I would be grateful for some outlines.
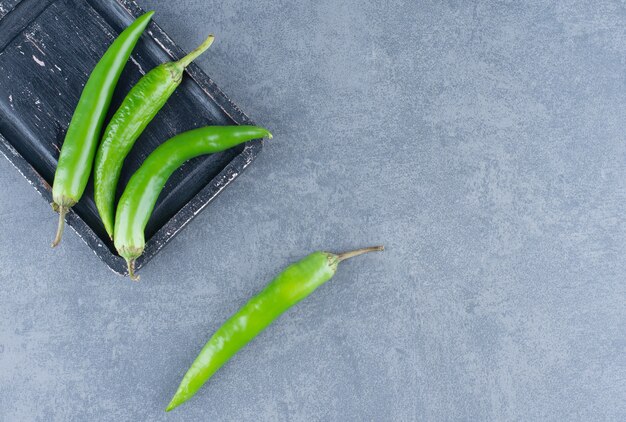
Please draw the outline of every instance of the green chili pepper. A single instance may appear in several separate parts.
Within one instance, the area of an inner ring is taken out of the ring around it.
[[[181,83],[184,70],[192,61],[209,48],[215,38],[211,34],[200,46],[178,61],[161,64],[143,76],[127,95],[111,120],[106,129],[95,159],[94,176],[94,189],[96,206],[109,236],[113,238],[114,222],[114,204],[116,189],[124,160],[130,151],[135,142],[147,125],[154,117]]]
[[[349,258],[369,252],[385,250],[381,245],[339,254],[318,251],[289,266],[220,327],[205,345],[187,372],[166,410],[170,411],[191,398],[214,373],[235,354],[284,312],[309,295],[316,289],[333,277],[340,262]]]
[[[53,248],[60,242],[64,228],[65,215],[72,206],[76,204],[81,197],[87,184],[91,171],[94,157],[103,124],[115,87],[123,69],[133,49],[151,18],[154,12],[150,11],[139,17],[127,28],[122,32],[104,54],[94,69],[85,85],[70,123],[61,150],[53,184],[53,206],[59,213],[59,221],[56,236],[52,244]]]
[[[271,139],[272,135],[266,129],[254,126],[208,126],[179,134],[157,147],[146,159],[142,165],[133,175],[129,181],[120,199],[116,212],[114,234],[114,243],[119,255],[126,259],[131,279],[138,280],[134,273],[134,266],[136,258],[142,254],[145,246],[144,230],[160,193],[171,174],[186,161],[197,156],[219,152],[233,147],[249,140],[267,137]]]

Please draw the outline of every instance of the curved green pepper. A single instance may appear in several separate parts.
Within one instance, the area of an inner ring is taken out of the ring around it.
[[[339,262],[364,253],[383,250],[382,245],[339,254],[318,251],[289,266],[220,327],[205,345],[187,372],[166,410],[170,411],[191,398],[212,375],[228,360],[284,312],[309,295],[316,289],[335,275]]]
[[[134,273],[134,265],[136,258],[142,254],[145,246],[144,230],[160,193],[171,174],[186,161],[197,156],[219,152],[251,140],[265,137],[272,138],[271,133],[264,128],[253,126],[208,126],[179,134],[157,147],[146,159],[142,165],[133,175],[129,181],[120,199],[116,212],[114,234],[114,243],[118,253],[127,261],[130,278],[134,280],[138,279]]]
[[[150,11],[139,17],[127,28],[120,34],[104,54],[92,72],[83,90],[68,128],[64,142],[62,146],[54,179],[52,191],[54,201],[53,206],[59,213],[59,222],[56,235],[52,244],[53,248],[60,242],[64,228],[65,215],[72,206],[76,204],[81,197],[87,184],[92,168],[94,156],[103,124],[115,87],[123,69],[133,49],[151,18],[154,12]]]
[[[109,237],[113,238],[114,224],[114,205],[116,189],[124,161],[135,142],[147,125],[154,117],[181,83],[184,70],[192,61],[209,48],[215,38],[211,34],[200,46],[178,61],[161,64],[143,76],[129,92],[112,118],[106,129],[95,159],[94,174],[94,192],[96,205]]]

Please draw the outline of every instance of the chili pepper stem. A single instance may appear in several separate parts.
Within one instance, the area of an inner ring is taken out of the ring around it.
[[[128,268],[129,276],[132,281],[139,281],[140,277],[139,276],[135,274],[135,259],[126,259],[127,264]]]
[[[65,217],[69,209],[66,206],[60,205],[58,207],[59,216],[59,220],[56,235],[51,245],[54,249],[60,242],[64,231],[65,223]]]
[[[376,246],[364,248],[359,249],[338,254],[337,257],[338,261],[340,262],[353,257],[367,253],[377,251],[384,251],[384,246],[380,245],[382,246]]]
[[[209,35],[206,40],[195,49],[181,59],[177,61],[178,64],[185,68],[194,60],[199,56],[211,46],[214,40],[214,35]]]

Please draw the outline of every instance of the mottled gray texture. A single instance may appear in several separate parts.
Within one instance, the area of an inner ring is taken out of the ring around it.
[[[625,420],[626,383],[626,5],[623,1],[493,2],[238,1],[228,2],[141,0],[141,6],[157,10],[155,20],[189,51],[210,31],[218,35],[215,45],[197,63],[256,121],[269,127],[275,136],[255,163],[142,271],[139,285],[112,274],[70,230],[57,251],[48,247],[57,221],[49,207],[5,159],[0,160],[0,412],[2,421],[397,420],[581,420]],[[286,264],[316,249],[339,250],[383,242],[388,251],[346,262],[335,279],[277,322],[218,373],[193,400],[169,415],[162,412],[191,361],[213,330]]]

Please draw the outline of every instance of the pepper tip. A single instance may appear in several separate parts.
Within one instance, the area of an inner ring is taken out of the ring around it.
[[[176,404],[175,401],[175,396],[170,402],[167,407],[166,406],[165,412],[169,412],[178,406],[177,402]]]

